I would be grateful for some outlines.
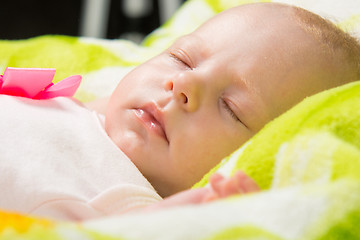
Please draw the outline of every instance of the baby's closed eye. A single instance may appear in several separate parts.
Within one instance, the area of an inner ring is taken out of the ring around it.
[[[181,53],[176,53],[172,51],[169,54],[169,55],[172,59],[173,60],[185,67],[188,70],[192,70],[193,68],[191,63],[188,62],[190,61],[185,58],[188,58],[183,55],[185,54],[181,54],[182,51],[179,52]]]
[[[221,101],[222,104],[224,108],[231,117],[236,121],[242,122],[241,121],[234,111],[229,105],[229,104],[226,100],[222,98]]]

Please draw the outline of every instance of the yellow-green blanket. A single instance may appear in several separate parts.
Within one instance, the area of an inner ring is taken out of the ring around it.
[[[116,239],[133,240],[160,239],[199,240],[232,239],[360,239],[360,109],[360,81],[326,91],[306,99],[289,111],[270,123],[259,133],[241,148],[225,159],[211,172],[218,171],[230,176],[236,169],[241,169],[255,179],[262,189],[259,193],[230,198],[206,204],[173,208],[151,213],[118,216],[79,223],[69,222],[59,222],[0,211],[0,239]],[[122,40],[104,40],[58,36],[46,36],[20,41],[0,41],[0,71],[7,66],[16,67],[53,67],[57,69],[56,79],[59,80],[71,74],[82,74],[85,79],[76,96],[85,101],[109,95],[121,77],[132,68],[160,51],[170,44],[176,37],[192,30],[201,23],[218,12],[231,6],[256,1],[228,0],[189,0],[170,21],[149,36],[141,46]],[[298,0],[292,2],[326,16],[339,19],[338,25],[360,35],[360,3],[356,0],[316,0],[312,1]],[[207,181],[207,176],[195,186],[204,186]]]

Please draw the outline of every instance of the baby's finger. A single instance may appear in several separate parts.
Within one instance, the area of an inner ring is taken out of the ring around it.
[[[228,178],[224,179],[222,185],[223,185],[222,190],[222,195],[223,197],[227,197],[236,194],[242,194],[245,192],[240,188],[238,186],[237,180],[233,177],[230,178]]]
[[[217,195],[220,198],[224,198],[235,194],[239,194],[243,193],[242,189],[241,189],[237,186],[237,182],[234,177],[224,177],[220,175],[216,176],[215,176],[212,182],[212,186],[213,190]]]
[[[217,195],[221,195],[220,194],[222,188],[222,184],[221,184],[224,179],[224,177],[220,174],[216,173],[211,176],[209,182],[210,180],[210,185],[213,190],[213,191],[217,193]]]
[[[244,173],[244,172],[239,171],[235,173],[234,178],[235,178],[236,184],[243,192],[244,193],[256,192],[260,190],[260,189],[256,182],[251,178]]]
[[[203,201],[204,202],[208,202],[216,200],[220,198],[218,194],[212,190],[210,191],[204,196]]]

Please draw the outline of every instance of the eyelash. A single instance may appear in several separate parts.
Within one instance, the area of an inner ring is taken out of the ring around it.
[[[180,63],[186,67],[186,68],[191,69],[193,68],[186,62],[182,59],[180,58],[175,54],[171,52],[170,55],[170,57],[176,61],[176,62]]]
[[[221,101],[223,105],[226,110],[235,121],[237,121],[241,122],[241,121],[238,117],[230,107],[227,102],[223,99],[221,99]]]

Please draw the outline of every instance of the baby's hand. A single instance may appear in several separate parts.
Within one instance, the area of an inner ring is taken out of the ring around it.
[[[225,198],[232,195],[249,193],[259,191],[260,189],[256,183],[248,176],[244,172],[238,171],[231,177],[224,177],[219,174],[215,174],[211,176],[210,181],[210,187],[206,187],[202,188],[186,190],[171,196],[158,203],[142,209],[145,212],[155,211],[160,209],[165,208],[184,205],[189,204],[199,204],[204,203],[218,199]]]
[[[260,189],[254,180],[241,171],[237,171],[232,177],[224,177],[221,175],[216,173],[210,177],[210,189],[204,197],[202,201],[206,202],[222,198],[225,198],[232,195],[250,193],[259,191]]]

